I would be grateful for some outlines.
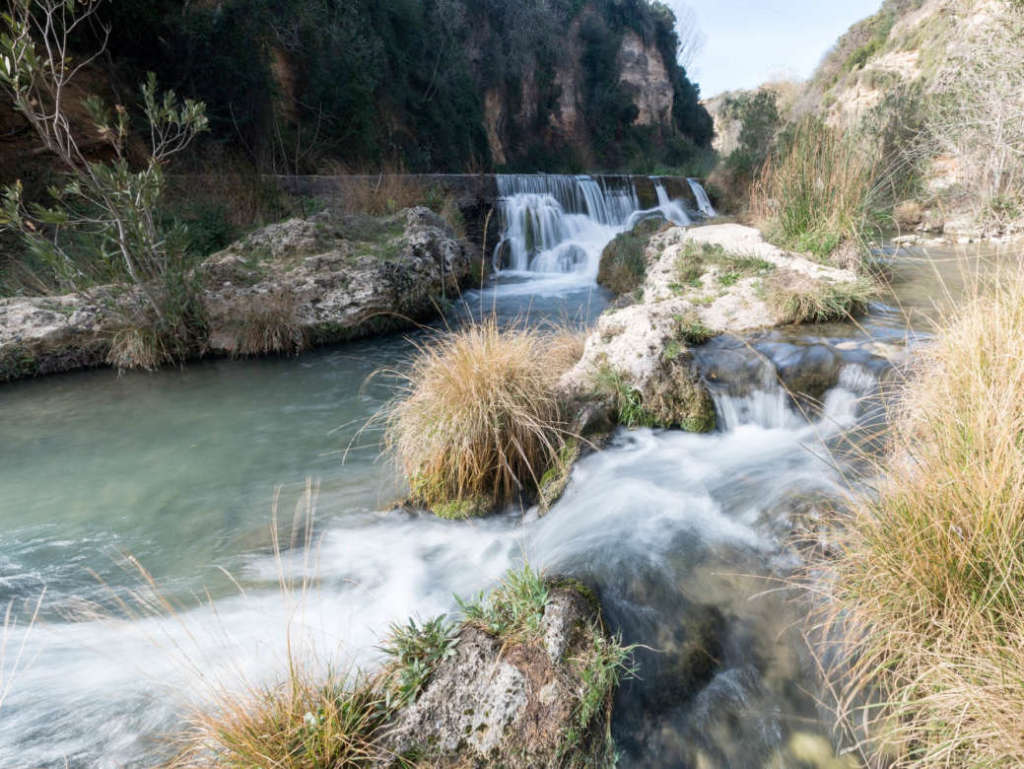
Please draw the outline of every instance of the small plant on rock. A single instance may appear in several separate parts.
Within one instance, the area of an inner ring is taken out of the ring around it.
[[[468,601],[455,597],[465,617],[465,624],[477,627],[492,635],[503,639],[520,641],[537,637],[540,631],[545,609],[549,601],[550,591],[547,583],[542,574],[527,565],[522,570],[509,572],[501,584],[489,594],[480,593],[476,598]]]
[[[413,618],[404,625],[392,624],[387,638],[381,649],[394,660],[387,676],[389,685],[385,688],[392,696],[391,702],[400,706],[414,701],[421,690],[429,680],[436,666],[454,654],[460,628],[442,615],[420,624]]]

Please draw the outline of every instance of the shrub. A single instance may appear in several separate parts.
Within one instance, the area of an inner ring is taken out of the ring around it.
[[[551,364],[547,336],[518,324],[502,329],[494,316],[480,322],[417,344],[417,353],[408,370],[397,374],[404,383],[403,391],[387,412],[387,441],[409,481],[414,500],[438,512],[461,518],[513,500],[520,493],[533,494],[546,470],[557,462],[566,438],[561,405],[554,389],[559,372]]]
[[[1001,275],[961,307],[927,347],[919,351],[914,370],[893,409],[889,459],[879,468],[878,495],[856,501],[838,536],[839,554],[835,563],[834,612],[827,626],[841,637],[837,658],[850,664],[834,672],[849,723],[866,724],[872,750],[886,756],[885,765],[922,769],[956,766],[1014,767],[1024,765],[1024,734],[1019,721],[1024,708],[1024,472],[1024,361],[1019,344],[1024,335],[1024,275]]]
[[[768,235],[783,247],[813,254],[820,259],[826,258],[845,241],[859,243],[865,240],[875,188],[876,166],[854,141],[816,119],[806,119],[793,127],[782,143],[782,149],[765,162],[751,189],[751,210]]]
[[[778,105],[778,93],[770,88],[762,88],[753,93],[742,93],[736,96],[729,97],[723,107],[724,115],[740,122],[740,130],[737,147],[726,159],[726,168],[737,184],[748,184],[767,158],[772,148],[780,121]]]

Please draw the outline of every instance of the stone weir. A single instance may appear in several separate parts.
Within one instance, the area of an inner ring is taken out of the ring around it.
[[[466,223],[466,237],[479,247],[486,239],[489,252],[493,250],[501,238],[502,224],[499,220],[499,201],[501,197],[502,180],[537,178],[560,179],[592,179],[602,188],[632,188],[640,208],[649,209],[659,206],[659,185],[674,200],[686,200],[694,211],[701,211],[701,204],[686,177],[601,174],[579,175],[511,174],[425,174],[386,175],[332,175],[270,176],[284,191],[297,196],[344,199],[355,195],[373,185],[390,186],[397,180],[407,180],[426,189],[435,188],[452,195]]]

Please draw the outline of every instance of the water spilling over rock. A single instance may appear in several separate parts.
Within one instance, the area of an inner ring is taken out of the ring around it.
[[[502,237],[492,257],[496,269],[514,273],[572,274],[591,282],[596,278],[601,251],[618,233],[631,229],[641,219],[659,214],[669,221],[682,226],[691,225],[696,212],[690,213],[681,199],[671,197],[662,178],[651,178],[658,205],[643,209],[636,180],[631,177],[606,177],[546,175],[502,175],[497,178],[499,193],[499,209],[503,225]],[[691,180],[691,189],[700,188],[706,200],[706,194],[695,180]],[[701,206],[701,198],[695,197],[697,207]]]

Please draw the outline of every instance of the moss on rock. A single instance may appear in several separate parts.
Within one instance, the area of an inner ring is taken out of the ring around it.
[[[607,245],[602,253],[597,280],[598,284],[608,289],[617,295],[627,294],[641,287],[645,281],[647,265],[646,249],[652,237],[668,225],[662,216],[642,220],[630,231],[618,235]]]

